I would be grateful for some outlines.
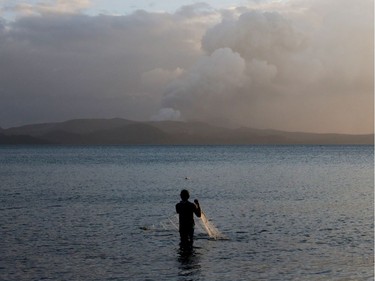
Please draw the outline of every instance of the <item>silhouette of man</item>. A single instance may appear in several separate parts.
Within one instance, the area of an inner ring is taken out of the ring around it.
[[[181,243],[180,244],[181,248],[191,248],[193,244],[194,226],[195,225],[194,218],[194,213],[197,217],[201,217],[201,211],[198,200],[196,198],[193,203],[188,200],[190,196],[188,191],[184,189],[180,192],[181,201],[176,204],[176,211],[179,215],[179,225],[180,239]]]

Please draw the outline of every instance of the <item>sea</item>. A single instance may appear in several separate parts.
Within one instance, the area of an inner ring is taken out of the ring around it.
[[[374,146],[273,146],[261,145],[256,146],[0,146],[0,280],[140,280],[204,281],[251,280],[374,280]],[[179,195],[182,188],[190,191],[191,201],[198,199],[207,218],[223,236],[217,239],[210,237],[201,226],[199,218],[195,218],[196,224],[194,249],[187,252],[180,249],[175,206],[180,200]]]

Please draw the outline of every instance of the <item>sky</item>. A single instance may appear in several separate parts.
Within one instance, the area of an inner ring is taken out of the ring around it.
[[[34,123],[57,122],[79,118],[124,118],[142,121],[201,121],[220,126],[328,133],[366,134],[374,131],[374,5],[372,0],[355,1],[351,0],[243,0],[233,1],[133,0],[50,0],[16,1],[0,0],[0,127],[5,128]]]

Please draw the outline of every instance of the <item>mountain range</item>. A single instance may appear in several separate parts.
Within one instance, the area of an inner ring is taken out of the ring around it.
[[[254,129],[245,127],[234,129],[214,126],[200,122],[182,122],[172,121],[150,122],[141,122],[118,118],[112,119],[78,119],[55,123],[33,124],[5,129],[0,128],[0,144],[48,144],[71,145],[133,145],[140,144],[161,145],[165,144],[178,145],[219,144],[314,144],[374,144],[374,134],[360,135],[336,134],[323,134]]]

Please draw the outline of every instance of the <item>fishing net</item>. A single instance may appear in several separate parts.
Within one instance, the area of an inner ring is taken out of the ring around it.
[[[212,238],[216,240],[221,239],[226,239],[225,235],[223,235],[211,221],[207,218],[206,214],[202,211],[201,213],[201,217],[199,221],[201,225],[210,238]]]
[[[206,214],[202,210],[201,216],[196,225],[195,230],[195,234],[201,237],[207,235],[212,239],[218,240],[227,239],[227,237],[219,231],[217,227],[209,220]],[[179,230],[179,221],[178,214],[167,217],[157,224],[151,226],[145,227],[140,228],[144,230],[165,231],[174,231]]]

